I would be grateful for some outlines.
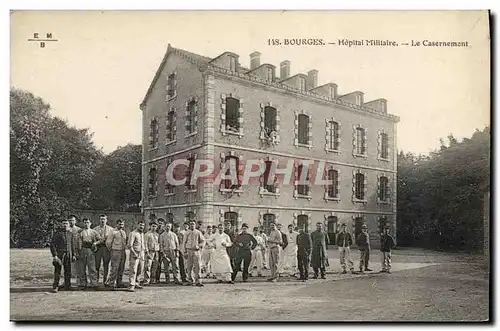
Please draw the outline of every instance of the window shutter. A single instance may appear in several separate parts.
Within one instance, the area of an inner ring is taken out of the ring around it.
[[[389,141],[391,140],[389,140],[389,136],[387,133],[387,158],[390,159],[391,157],[390,158],[391,153],[391,149],[390,147],[391,145]]]
[[[353,129],[353,154],[357,154],[357,148],[358,150],[357,141],[357,128],[354,124]]]
[[[354,169],[352,172],[352,198],[355,199],[356,199],[356,172]]]
[[[377,176],[377,198],[378,200],[382,200],[381,197],[381,177],[378,173]]]
[[[341,137],[341,126],[340,122],[337,122],[338,125],[337,126],[336,138],[338,143],[338,149],[340,149]]]
[[[265,139],[265,114],[264,109],[265,107],[263,103],[260,103],[260,119],[261,117],[260,126],[261,129],[260,134],[260,139]]]
[[[297,146],[298,146],[298,113],[296,110],[295,114],[294,123],[294,145]]]
[[[312,116],[313,115],[308,115],[308,145],[312,146],[313,129]]]
[[[336,170],[337,172],[337,176],[335,186],[336,184],[335,188],[336,196],[338,198],[340,198],[340,170]]]
[[[221,121],[221,126],[220,130],[223,136],[224,135],[226,134],[226,94],[221,94],[221,111],[220,115]]]
[[[221,209],[219,209],[219,222],[220,224],[224,224],[225,221],[224,216],[224,211]]]
[[[362,174],[364,175],[363,188],[363,200],[367,200],[367,173]]]
[[[328,171],[329,173],[329,168],[326,163],[323,175],[327,182],[324,186],[325,192],[325,198],[329,197],[328,196],[329,182]]]
[[[238,182],[238,187],[239,187],[243,185],[243,181],[244,167],[243,156],[241,153],[238,158],[237,178]]]
[[[193,132],[197,132],[198,130],[198,120],[199,106],[198,97],[195,98],[194,112],[194,116],[193,114],[194,120],[193,126],[191,130]]]
[[[364,155],[367,155],[368,154],[367,147],[367,130],[368,129],[364,128],[363,133],[363,137],[364,137],[363,141]]]
[[[392,177],[388,177],[390,176],[386,177],[388,178],[387,189],[386,187],[387,191],[387,200],[388,202],[392,202],[392,184],[391,186],[392,181]]]
[[[280,122],[279,107],[275,107],[276,111],[276,133],[277,131],[276,142],[279,143],[280,141]]]
[[[329,119],[325,119],[326,124],[325,125],[325,138],[326,142],[325,149],[326,150],[330,149],[331,145],[330,122],[330,120]]]
[[[173,122],[171,126],[172,130],[172,140],[176,140],[177,128],[177,110],[176,112],[174,108],[173,118]]]
[[[310,196],[312,195],[312,188],[311,181],[314,175],[313,172],[313,166],[311,165],[308,166],[307,183],[307,195]]]
[[[381,133],[382,133],[379,129],[377,132],[377,152],[378,158],[381,158],[382,156],[382,137]]]

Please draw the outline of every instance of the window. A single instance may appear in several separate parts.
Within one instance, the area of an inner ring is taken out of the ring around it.
[[[386,216],[382,216],[378,218],[378,230],[380,234],[383,234],[384,232],[384,230],[387,225],[388,221]]]
[[[236,70],[237,65],[236,62],[236,58],[233,56],[229,56],[230,67],[230,71],[233,72],[237,71]]]
[[[158,146],[158,122],[157,118],[155,118],[151,120],[150,125],[150,148],[153,149],[157,148]]]
[[[304,114],[299,114],[298,117],[298,143],[304,145],[309,145],[309,116]]]
[[[329,181],[328,188],[328,197],[331,198],[337,198],[339,194],[338,179],[338,171],[333,169],[329,169],[328,172],[328,183]]]
[[[363,217],[355,217],[354,220],[354,238],[357,238],[360,234],[362,231],[362,225],[364,224],[364,220]],[[356,241],[354,240],[353,240],[354,242]]]
[[[194,100],[192,100],[188,102],[187,110],[186,127],[186,133],[189,134],[196,132],[196,110],[197,102]]]
[[[274,79],[274,72],[273,68],[267,68],[267,80],[269,81],[273,81]]]
[[[355,198],[359,200],[364,200],[365,198],[365,175],[361,173],[356,173],[355,178]]]
[[[265,132],[268,137],[270,137],[272,132],[276,132],[277,124],[277,112],[276,108],[270,106],[266,106],[264,109],[264,124]]]
[[[330,85],[329,88],[329,97],[332,99],[336,98],[335,97],[335,90],[334,86]]]
[[[336,243],[336,235],[338,231],[337,229],[338,223],[338,218],[335,216],[328,216],[327,219],[327,233],[330,245],[335,245]]]
[[[186,223],[187,222],[196,221],[196,217],[194,216],[196,216],[194,211],[187,211],[185,214]]]
[[[240,166],[238,157],[233,156],[226,156],[225,159],[226,172],[225,173],[226,179],[222,180],[222,184],[223,188],[228,189],[235,189],[241,186],[241,184],[239,181],[239,166]],[[232,178],[227,178],[227,176],[231,175],[231,169],[235,169],[237,178],[236,179]],[[233,181],[236,180],[236,182]]]
[[[173,224],[174,222],[174,217],[173,213],[170,212],[166,214],[166,223],[169,223]]]
[[[299,228],[304,227],[306,233],[308,233],[309,227],[308,229],[309,224],[308,217],[307,215],[298,215],[297,218],[297,225]]]
[[[330,121],[329,124],[329,149],[332,150],[338,150],[339,148],[340,139],[339,128],[339,123],[335,121]]]
[[[306,89],[306,82],[305,78],[301,77],[299,79],[299,89],[303,91],[307,90]]]
[[[271,231],[271,223],[275,223],[276,221],[276,216],[275,214],[267,213],[263,215],[263,229],[265,234],[269,235]]]
[[[167,81],[167,99],[171,99],[176,96],[175,86],[176,84],[176,74],[174,73],[172,73],[168,76]]]
[[[379,200],[382,201],[387,201],[389,197],[388,190],[388,178],[384,176],[381,176],[379,179]]]
[[[356,128],[356,154],[360,155],[364,155],[366,151],[365,148],[365,129],[363,128],[358,128],[360,127]]]
[[[165,173],[165,196],[169,196],[174,194],[174,185],[171,185],[173,184],[169,182],[169,178],[167,177],[167,173]],[[171,162],[171,160],[170,159],[167,163],[167,170]],[[171,176],[175,178],[175,174],[173,172]]]
[[[240,114],[239,112],[240,104],[239,100],[231,97],[227,97],[229,98],[226,98],[226,115],[225,113],[226,129],[227,131],[234,132],[238,133],[240,128],[240,122],[239,120]]]
[[[380,157],[383,159],[388,159],[388,134],[386,133],[382,133],[380,134],[381,144]]]
[[[167,116],[166,125],[166,143],[172,142],[175,141],[175,116],[175,112],[173,109],[168,112]]]
[[[155,196],[156,196],[157,188],[157,171],[156,167],[152,167],[149,169],[148,178],[148,196],[152,197]]]
[[[232,226],[238,226],[238,213],[234,212],[225,212],[224,215],[224,224],[230,223],[229,224]]]
[[[195,185],[191,185],[191,180],[194,166],[195,160],[195,158],[194,157],[190,157],[187,159],[189,162],[189,164],[187,168],[186,169],[186,180],[185,184],[186,188],[187,191],[191,191],[196,189],[196,187]]]
[[[309,178],[309,173],[307,167],[305,170],[303,165],[299,165],[297,171],[297,193],[298,195],[307,196],[309,195],[309,184],[308,186]],[[306,179],[306,183],[301,183],[302,173],[307,170]]]
[[[271,170],[273,166],[273,162],[271,161],[265,161],[265,171],[263,175],[263,188],[269,193],[277,193],[276,180],[276,176],[270,180],[270,178],[269,178]]]

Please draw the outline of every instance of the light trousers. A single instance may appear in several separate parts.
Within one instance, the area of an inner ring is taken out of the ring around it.
[[[143,279],[144,272],[144,268],[145,256],[144,258],[145,253],[144,252],[140,252],[138,257],[135,257],[133,252],[130,252],[129,261],[129,276],[130,286],[135,286],[136,284],[136,280],[140,280],[139,281]]]
[[[350,247],[346,246],[348,247],[339,247],[339,251],[340,263],[341,267],[345,272],[346,268],[346,260],[350,270],[353,270],[354,268],[354,263],[351,257],[351,252]]]
[[[187,280],[190,282],[199,283],[200,281],[200,253],[198,250],[194,250],[188,249],[187,252]]]
[[[279,252],[279,248],[277,247],[273,247],[269,249],[269,264],[271,272],[271,278],[274,279],[278,278],[278,272]]]
[[[381,262],[382,270],[386,270],[390,271],[391,267],[391,252],[381,252]]]

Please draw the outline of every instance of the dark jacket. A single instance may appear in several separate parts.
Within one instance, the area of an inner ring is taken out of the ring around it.
[[[50,248],[52,256],[54,257],[56,256],[62,259],[65,254],[69,258],[73,258],[71,257],[75,256],[76,241],[73,236],[73,232],[69,231],[62,230],[55,233],[52,239]]]
[[[385,252],[390,252],[391,250],[394,246],[395,245],[394,240],[392,236],[388,234],[382,234],[380,240],[381,240],[380,251]]]
[[[303,251],[309,252],[312,246],[312,244],[311,239],[309,234],[305,232],[301,233],[300,232],[297,236],[297,243],[298,251],[305,252]]]
[[[345,233],[341,232],[340,232],[337,237],[337,245],[340,247],[350,247],[353,243],[352,237],[350,233],[346,232]],[[344,239],[345,241],[345,246],[344,243]]]
[[[233,244],[234,246],[238,247],[238,252],[241,253],[245,253],[243,252],[254,250],[257,245],[258,244],[254,236],[248,233],[240,233],[236,238],[236,239]]]
[[[366,233],[361,232],[359,236],[357,237],[356,242],[357,245],[360,250],[368,250],[370,249],[369,236],[368,237]]]
[[[282,249],[285,249],[288,245],[288,239],[286,234],[280,231],[281,233],[283,242]]]
[[[229,247],[226,247],[226,251],[230,258],[234,258],[236,256],[238,249],[238,248],[234,243],[236,242],[238,235],[238,234],[236,231],[224,230],[224,234],[225,233],[229,236],[232,243],[234,244]]]

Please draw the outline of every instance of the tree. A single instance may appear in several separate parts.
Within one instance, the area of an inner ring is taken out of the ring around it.
[[[91,136],[87,129],[78,129],[71,127],[64,121],[50,115],[50,105],[31,93],[17,89],[10,89],[10,206],[11,246],[20,247],[45,246],[51,235],[54,221],[63,217],[73,208],[85,205],[89,194],[91,180],[96,162],[100,159],[102,154],[92,143]]]
[[[142,145],[137,145],[129,144],[123,147],[120,147],[108,155],[98,164],[92,186],[92,192],[90,201],[90,205],[93,209],[123,211],[140,211],[139,203],[141,199],[141,175]]]
[[[448,146],[441,140],[441,148],[428,156],[407,154],[400,152],[398,157],[398,244],[414,245],[433,248],[452,249],[466,249],[471,250],[479,248],[482,244],[483,227],[482,212],[482,186],[489,181],[490,165],[490,131],[487,126],[483,131],[477,130],[470,139],[464,139],[460,142],[452,135],[448,135]]]

